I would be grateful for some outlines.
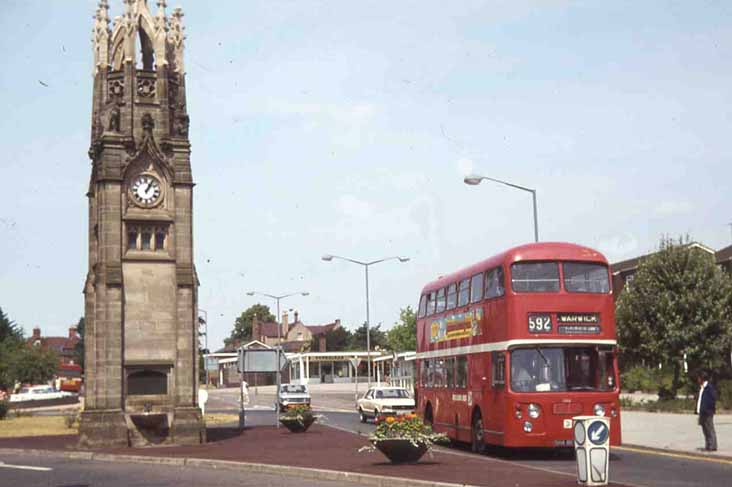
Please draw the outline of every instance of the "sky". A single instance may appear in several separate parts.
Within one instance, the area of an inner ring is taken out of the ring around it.
[[[272,299],[246,296],[248,290],[271,294],[311,293],[282,300],[282,310],[297,309],[304,324],[324,324],[339,318],[349,330],[366,321],[364,267],[342,261],[322,262],[323,253],[365,261],[400,255],[410,262],[387,261],[369,268],[371,323],[388,330],[398,318],[400,308],[417,305],[420,290],[428,281],[533,239],[531,194],[496,184],[464,185],[463,176],[476,173],[537,189],[539,240],[572,242],[596,248],[612,262],[653,251],[662,236],[688,236],[715,249],[731,245],[732,215],[732,1],[567,1],[563,0],[457,1],[179,0],[168,7],[183,6],[187,33],[185,61],[194,189],[194,255],[200,280],[199,307],[209,314],[209,349],[219,348],[241,312],[258,301],[275,309]],[[0,0],[0,54],[0,111],[0,307],[29,334],[35,325],[46,335],[63,335],[83,314],[83,285],[87,270],[87,188],[91,168],[88,156],[92,91],[91,31],[95,0]],[[122,0],[110,0],[112,17],[122,12]]]

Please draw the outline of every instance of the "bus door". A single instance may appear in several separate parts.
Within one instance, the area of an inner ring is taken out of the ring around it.
[[[485,417],[484,422],[487,435],[486,442],[496,444],[501,444],[503,440],[504,427],[506,407],[505,393],[506,383],[506,353],[501,351],[490,353],[490,363],[485,364],[485,375],[487,375],[487,380],[482,381],[484,385],[486,410],[483,413]]]

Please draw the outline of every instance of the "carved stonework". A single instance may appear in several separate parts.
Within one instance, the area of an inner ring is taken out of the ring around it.
[[[185,137],[187,137],[189,132],[189,126],[190,120],[188,115],[183,113],[176,116],[175,123],[175,135]]]
[[[153,118],[151,114],[146,112],[143,116],[141,121],[143,129],[146,134],[151,134],[153,129],[154,129],[155,123]]]
[[[137,92],[139,96],[146,98],[151,98],[155,96],[156,90],[156,83],[154,79],[142,78],[137,80]]]
[[[121,116],[119,108],[115,105],[111,110],[109,116],[108,130],[111,132],[120,133],[120,116]]]
[[[121,100],[124,95],[124,79],[117,79],[115,80],[110,80],[108,84],[108,89],[110,99],[116,99]]]

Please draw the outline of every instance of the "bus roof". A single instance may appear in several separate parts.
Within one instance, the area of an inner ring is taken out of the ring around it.
[[[597,262],[608,265],[607,261],[603,254],[591,248],[570,243],[562,242],[541,242],[521,245],[510,249],[452,273],[440,277],[424,286],[422,294],[441,288],[449,284],[469,277],[478,272],[482,272],[501,265],[508,265],[520,261],[552,260],[569,261],[580,261]]]

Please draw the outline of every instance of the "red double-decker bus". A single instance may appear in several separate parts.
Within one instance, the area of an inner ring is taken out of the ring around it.
[[[596,250],[568,243],[539,243],[516,247],[427,284],[421,293],[417,322],[417,408],[434,429],[458,441],[471,442],[474,451],[482,451],[485,444],[513,447],[563,447],[572,445],[572,417],[580,415],[603,415],[611,418],[610,444],[620,445],[621,435],[614,307],[607,260]]]

